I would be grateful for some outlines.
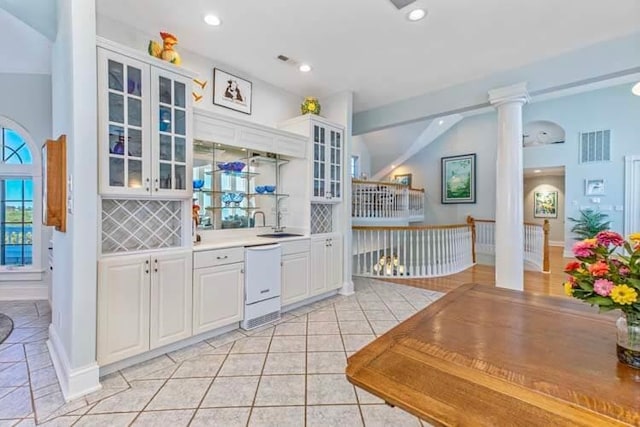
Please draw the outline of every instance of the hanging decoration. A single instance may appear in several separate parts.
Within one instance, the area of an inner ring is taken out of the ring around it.
[[[204,80],[205,81],[196,78],[192,81],[198,86],[199,86],[200,90],[204,90],[207,85],[208,81]],[[203,94],[200,94],[193,90],[192,95],[193,97],[195,102],[199,102],[203,97]]]

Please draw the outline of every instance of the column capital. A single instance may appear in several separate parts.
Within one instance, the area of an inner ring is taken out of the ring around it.
[[[513,85],[494,89],[489,91],[489,101],[493,106],[497,107],[503,104],[513,102],[518,102],[522,104],[527,104],[530,100],[529,94],[527,88],[527,83],[524,82]]]

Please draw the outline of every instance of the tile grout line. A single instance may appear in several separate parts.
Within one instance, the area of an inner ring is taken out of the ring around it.
[[[274,325],[274,331],[270,338],[264,358],[261,371],[258,380],[251,407],[250,408],[249,413],[246,424],[246,427],[248,427],[251,419],[259,391],[259,389],[264,373],[264,371],[271,346],[275,333],[276,329]],[[234,344],[235,347],[235,341]],[[231,348],[230,351],[231,353]]]

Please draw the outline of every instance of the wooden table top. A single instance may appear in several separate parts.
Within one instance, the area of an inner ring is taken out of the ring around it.
[[[469,284],[458,288],[377,339],[349,358],[346,373],[349,381],[392,404],[437,425],[483,426],[593,426],[640,425],[640,371],[617,363],[615,317],[596,314],[588,305],[566,298],[543,296],[480,285]]]

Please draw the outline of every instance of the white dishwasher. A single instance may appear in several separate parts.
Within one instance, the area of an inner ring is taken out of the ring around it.
[[[250,246],[245,248],[245,298],[244,319],[241,323],[241,327],[247,331],[280,319],[281,313],[281,265],[282,249],[279,244],[267,244],[269,245]]]

